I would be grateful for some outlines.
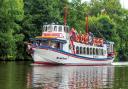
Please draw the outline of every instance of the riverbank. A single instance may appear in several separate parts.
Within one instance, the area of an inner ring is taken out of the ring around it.
[[[128,62],[113,62],[112,65],[128,65]]]

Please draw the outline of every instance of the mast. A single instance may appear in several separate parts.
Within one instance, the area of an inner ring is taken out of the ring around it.
[[[67,19],[67,9],[68,8],[64,7],[64,24],[65,26],[67,22],[66,17]]]
[[[85,18],[86,22],[86,30],[85,28],[87,34],[88,32],[88,14]]]

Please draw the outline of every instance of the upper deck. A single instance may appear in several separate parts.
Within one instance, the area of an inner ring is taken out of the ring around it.
[[[69,31],[69,26],[60,25],[50,24],[49,25],[45,25],[43,26],[42,35],[44,38],[55,38],[64,39],[68,39],[69,37],[69,33],[70,29]]]

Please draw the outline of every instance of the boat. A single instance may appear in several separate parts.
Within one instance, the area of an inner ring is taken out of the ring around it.
[[[106,39],[95,37],[92,32],[88,32],[88,15],[86,18],[86,33],[82,34],[81,31],[78,35],[78,33],[74,27],[70,28],[68,27],[70,26],[66,25],[66,17],[64,17],[64,25],[54,24],[56,23],[47,24],[43,25],[42,31],[42,35],[34,38],[30,38],[30,42],[28,44],[27,50],[31,55],[34,61],[34,64],[38,64],[53,65],[102,65],[111,64],[113,61],[115,56],[114,47],[114,42],[105,40]]]
[[[77,34],[77,36],[73,27],[71,30],[71,32],[68,26],[52,24],[48,24],[50,25],[44,25],[43,28],[42,36],[38,36],[34,38],[31,38],[31,43],[28,44],[28,47],[29,51],[31,54],[35,64],[53,64],[58,65],[62,64],[67,65],[97,65],[110,64],[113,62],[115,54],[113,48],[114,42],[106,41],[105,41],[101,38],[92,37],[92,33],[82,34]],[[75,32],[75,36],[74,34]]]

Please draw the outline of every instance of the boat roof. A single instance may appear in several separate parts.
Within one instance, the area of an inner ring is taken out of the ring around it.
[[[65,25],[52,23],[50,24],[45,24],[42,26],[65,26],[70,27],[67,25]]]
[[[107,40],[106,43],[109,44],[114,44],[114,42],[110,41]]]
[[[58,42],[63,43],[67,43],[67,41],[65,40],[54,38],[30,38],[31,41],[49,41],[47,40]]]

